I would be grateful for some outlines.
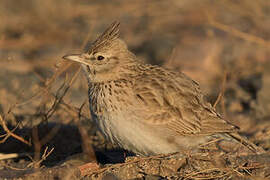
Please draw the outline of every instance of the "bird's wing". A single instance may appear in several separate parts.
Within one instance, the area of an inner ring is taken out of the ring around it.
[[[202,93],[198,84],[182,73],[178,73],[157,67],[152,67],[140,76],[136,78],[133,89],[134,95],[139,104],[136,109],[133,110],[140,115],[140,119],[145,123],[161,126],[168,128],[177,133],[185,135],[200,134],[209,134],[221,132],[235,132],[238,128],[220,117],[211,105],[205,101]]]

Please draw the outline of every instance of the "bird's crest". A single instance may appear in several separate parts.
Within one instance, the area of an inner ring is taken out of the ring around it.
[[[88,53],[90,53],[94,51],[96,51],[100,48],[105,47],[103,46],[108,46],[111,42],[119,37],[119,30],[120,22],[116,21],[115,21],[100,35],[92,45]]]

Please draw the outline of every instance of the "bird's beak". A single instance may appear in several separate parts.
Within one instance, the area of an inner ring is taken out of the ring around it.
[[[90,64],[87,64],[84,60],[84,58],[80,55],[82,54],[68,54],[70,55],[66,55],[62,57],[63,59],[77,62],[83,64],[88,65]]]

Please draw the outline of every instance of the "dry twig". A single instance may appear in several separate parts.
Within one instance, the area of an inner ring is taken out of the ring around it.
[[[0,141],[0,143],[4,143],[7,139],[8,138],[11,136],[20,141],[30,146],[31,146],[31,142],[30,142],[19,136],[14,133],[12,133],[16,130],[17,126],[18,128],[19,122],[13,130],[9,130],[4,120],[0,114],[0,121],[1,125],[6,133],[7,134],[1,135],[5,137]]]
[[[242,32],[232,27],[221,23],[216,21],[207,13],[206,13],[207,15],[209,24],[214,27],[218,29],[231,34],[236,37],[238,37],[246,41],[254,43],[265,47],[268,48],[270,47],[270,42],[265,40],[264,39],[254,35],[248,33]]]
[[[48,122],[48,119],[52,117],[52,116],[58,108],[64,97],[73,83],[77,77],[80,71],[80,67],[65,88],[66,80],[63,84],[58,90],[55,96],[54,95],[55,99],[54,102],[50,109],[45,114],[45,118]],[[40,155],[41,147],[52,139],[56,134],[60,128],[60,125],[57,126],[55,126],[43,139],[39,140],[38,132],[38,128],[37,126],[33,127],[32,132],[33,139],[34,143],[35,150],[35,154],[34,158],[37,162],[40,157]]]
[[[54,148],[53,148],[49,151],[48,152],[48,147],[46,147],[42,156],[40,160],[36,161],[32,159],[33,162],[27,165],[27,167],[30,167],[39,168],[41,163],[45,160],[46,160],[49,155],[53,152]]]
[[[222,111],[224,116],[226,116],[226,111],[224,99],[223,96],[224,98],[224,93],[226,88],[227,78],[227,71],[225,71],[224,74],[222,82],[221,89],[217,98],[213,106],[215,109],[217,105],[220,101],[221,103]]]

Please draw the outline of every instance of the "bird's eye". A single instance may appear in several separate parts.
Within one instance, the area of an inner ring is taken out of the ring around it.
[[[98,55],[97,60],[103,60],[105,58],[103,56],[99,56]]]

